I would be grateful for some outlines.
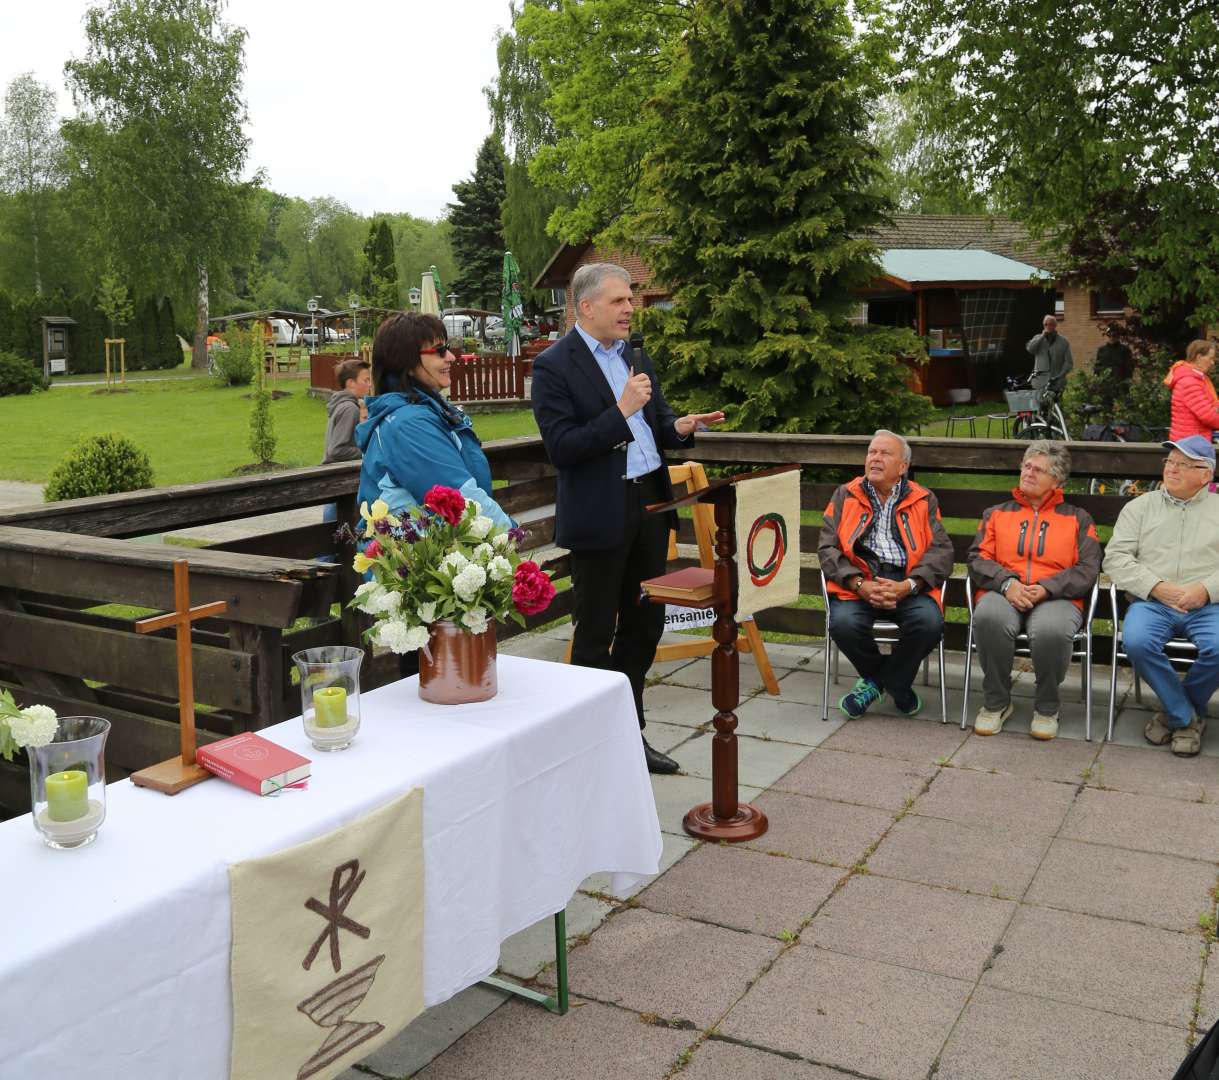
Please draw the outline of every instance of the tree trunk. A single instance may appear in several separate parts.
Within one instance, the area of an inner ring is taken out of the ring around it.
[[[197,304],[197,318],[192,353],[191,368],[207,370],[207,345],[209,306],[208,297],[208,272],[205,265],[199,264],[199,288]]]
[[[32,257],[35,294],[39,296],[43,293],[40,266],[40,241],[38,224],[37,219],[32,219]]]

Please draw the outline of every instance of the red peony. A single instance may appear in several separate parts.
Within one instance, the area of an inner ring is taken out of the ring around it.
[[[555,595],[555,590],[548,576],[533,561],[525,560],[520,563],[515,572],[512,594],[513,602],[518,611],[525,615],[533,615],[545,610]]]
[[[383,554],[383,550],[378,541],[374,538],[366,547],[363,552],[364,556],[369,559],[374,559]]]
[[[445,486],[435,485],[425,494],[424,505],[442,518],[453,527],[458,525],[465,511],[466,501],[458,490]]]

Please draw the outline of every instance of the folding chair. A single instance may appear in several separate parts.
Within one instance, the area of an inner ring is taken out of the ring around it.
[[[1118,660],[1130,660],[1123,647],[1124,613],[1128,605],[1121,597],[1119,589],[1111,583],[1109,589],[1113,628],[1113,645],[1106,741],[1112,741],[1116,711],[1116,685]],[[1163,648],[1171,663],[1189,666],[1196,660],[1198,652],[1196,645],[1187,638],[1171,638]],[[1136,702],[1142,704],[1141,680],[1131,664],[1133,676]]]
[[[822,721],[829,720],[829,703],[831,676],[831,664],[833,669],[833,681],[837,684],[839,673],[839,649],[830,634],[830,603],[825,574],[821,570],[820,575],[822,595],[826,614],[826,651],[824,667]],[[900,639],[900,626],[896,622],[878,618],[872,625],[874,639],[880,644],[896,644]],[[944,641],[942,633],[938,645],[939,681],[939,692],[942,724],[947,722],[947,712],[944,649]],[[923,662],[924,686],[929,685],[930,652]],[[943,586],[938,593],[943,596]]]
[[[1079,631],[1073,637],[1071,659],[1081,659],[1081,686],[1085,700],[1085,739],[1090,742],[1092,713],[1092,625],[1099,592],[1098,584],[1094,582],[1085,605],[1085,616]],[[969,699],[972,671],[972,660],[977,648],[974,638],[973,618],[974,614],[974,591],[971,579],[966,578],[966,598],[969,620],[967,635],[961,728],[965,730],[968,725]],[[1016,635],[1015,655],[1031,657],[1030,639],[1026,632],[1022,631]]]

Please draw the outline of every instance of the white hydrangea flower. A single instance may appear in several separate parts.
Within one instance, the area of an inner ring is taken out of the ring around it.
[[[454,576],[452,584],[454,593],[460,600],[468,602],[473,598],[486,582],[487,578],[486,571],[475,563],[469,563]]]
[[[472,516],[475,517],[481,515],[482,511],[481,504],[475,500],[471,499],[467,499],[467,508],[472,508]]]
[[[437,605],[436,601],[429,601],[420,605],[417,609],[417,617],[425,624],[431,624],[435,619],[435,614]]]
[[[473,554],[476,560],[481,564],[485,566],[488,560],[493,554],[493,549],[491,545],[487,543],[481,543],[474,549]]]
[[[378,594],[383,590],[383,586],[374,581],[365,581],[355,591],[354,597],[355,605],[359,610],[372,614],[379,610],[376,606]]]
[[[494,525],[494,523],[491,518],[484,515],[479,515],[474,517],[468,526],[470,534],[477,539],[482,539],[488,536]]]
[[[412,637],[411,632],[412,628],[402,619],[391,619],[381,622],[376,628],[376,643],[398,654],[404,653],[419,647],[408,644]]]
[[[406,651],[413,651],[421,649],[427,645],[430,637],[430,632],[426,626],[415,626],[408,629],[405,639]]]
[[[18,746],[29,747],[44,746],[52,741],[58,728],[58,718],[54,710],[46,706],[34,705],[20,710],[19,715],[10,717],[8,722],[10,734]]]
[[[512,576],[512,570],[511,563],[503,556],[495,556],[490,562],[488,566],[488,573],[492,581],[500,581]]]
[[[482,634],[488,628],[488,619],[486,609],[480,606],[472,608],[462,616],[461,621],[473,634]]]
[[[445,556],[440,563],[441,569],[451,569],[457,574],[469,564],[469,560],[460,551],[454,551]]]
[[[508,546],[510,542],[510,538],[507,532],[499,532],[491,538],[491,542],[495,548],[503,548]]]

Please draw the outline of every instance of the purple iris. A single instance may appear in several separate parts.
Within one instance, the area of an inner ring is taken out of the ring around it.
[[[525,528],[518,526],[514,526],[508,530],[508,536],[511,542],[519,549],[528,535],[528,531]]]

